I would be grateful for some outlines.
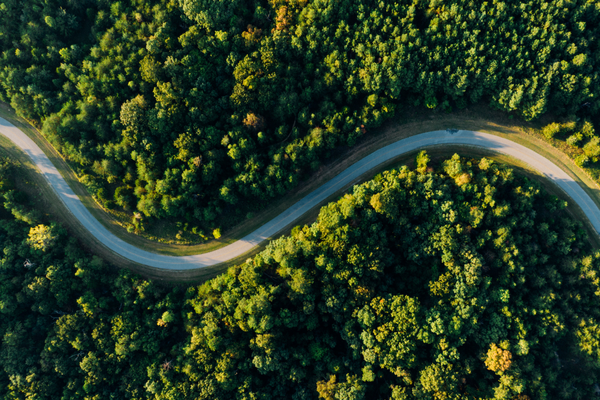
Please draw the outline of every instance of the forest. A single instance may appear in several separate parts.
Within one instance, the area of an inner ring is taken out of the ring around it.
[[[63,154],[86,187],[105,208],[136,216],[129,230],[141,230],[148,221],[168,218],[188,221],[202,238],[215,229],[231,227],[256,209],[285,194],[313,172],[340,147],[352,145],[394,115],[415,106],[447,112],[474,104],[486,104],[528,121],[546,114],[556,115],[557,125],[548,129],[548,138],[557,134],[562,120],[568,121],[564,139],[579,150],[578,163],[600,178],[600,138],[593,129],[600,106],[599,49],[600,5],[594,0],[540,0],[479,2],[467,0],[272,0],[232,1],[210,0],[0,0],[0,100],[9,103],[19,114],[40,126],[46,138]]]
[[[435,164],[421,151],[412,170],[406,167],[384,172],[322,208],[315,223],[294,228],[291,234],[271,242],[263,252],[202,285],[166,287],[112,266],[87,252],[65,229],[32,207],[15,185],[15,162],[0,159],[0,242],[3,250],[0,264],[0,397],[4,399],[325,399],[329,400],[392,399],[499,399],[512,400],[597,399],[600,368],[600,252],[592,248],[584,226],[564,212],[565,202],[548,194],[539,184],[492,160],[462,158],[457,155]]]

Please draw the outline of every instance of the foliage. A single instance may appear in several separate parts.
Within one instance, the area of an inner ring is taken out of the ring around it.
[[[201,286],[167,289],[123,270],[116,270],[83,250],[74,238],[53,225],[54,244],[39,252],[28,245],[30,229],[53,226],[45,220],[23,221],[10,210],[17,205],[27,213],[26,199],[14,191],[10,179],[11,163],[0,161],[0,189],[13,193],[13,202],[5,201],[0,217],[0,238],[4,255],[0,263],[0,366],[0,397],[8,399],[29,398],[108,399],[112,398],[197,399],[555,399],[593,399],[600,376],[600,279],[600,253],[591,250],[583,226],[562,213],[565,203],[544,193],[538,185],[487,159],[467,160],[454,156],[436,167],[425,153],[418,154],[419,172],[405,168],[386,172],[322,209],[315,224],[295,228],[292,235],[272,242],[262,253]]]
[[[543,194],[537,185],[486,159],[468,161],[455,156],[441,164],[444,172],[426,173],[427,154],[418,154],[419,171],[400,170],[387,172],[322,209],[317,222],[294,231],[292,236],[275,241],[253,260],[202,286],[188,302],[193,309],[187,328],[193,336],[185,351],[197,360],[212,360],[209,367],[192,367],[192,377],[207,383],[206,398],[315,398],[427,398],[438,399],[463,398],[593,398],[598,375],[596,330],[598,326],[598,254],[591,255],[582,226],[562,215],[563,202]],[[217,357],[225,352],[230,356],[225,360]]]
[[[104,206],[136,210],[148,217],[183,219],[209,232],[219,226],[226,227],[294,187],[342,145],[351,145],[403,106],[418,105],[445,110],[481,101],[530,120],[548,112],[564,115],[594,116],[599,109],[598,48],[599,7],[591,0],[478,2],[464,0],[404,1],[254,0],[250,1],[160,0],[58,0],[53,2],[0,0],[0,99],[8,102],[23,116],[41,121],[44,134],[58,147]],[[593,124],[589,120],[584,135],[594,135]]]
[[[38,213],[30,212],[26,197],[14,190],[12,163],[0,159],[0,192],[11,193],[11,200],[0,205],[0,244],[2,251],[0,262],[0,365],[0,399],[36,398],[41,399],[85,399],[138,398],[146,397],[145,383],[148,375],[163,372],[161,365],[165,359],[170,359],[173,343],[182,339],[180,314],[183,301],[181,289],[167,289],[124,270],[118,270],[86,252],[79,243],[58,225],[41,220]],[[13,211],[15,206],[22,213],[29,213],[33,220],[27,222]],[[161,326],[157,321],[166,321]]]
[[[212,360],[209,367],[191,367],[194,378],[207,383],[206,398],[362,398],[593,398],[598,375],[596,330],[598,326],[598,287],[597,270],[600,254],[591,255],[583,227],[562,215],[563,202],[543,194],[537,185],[486,159],[468,161],[456,156],[442,163],[443,173],[423,172],[428,156],[422,153],[418,155],[419,172],[402,170],[387,172],[322,209],[316,224],[295,229],[292,236],[272,242],[262,254],[199,288],[187,303],[194,309],[187,326],[193,338],[185,351],[196,360]],[[225,352],[230,356],[225,360],[217,357]]]
[[[27,242],[33,249],[45,251],[54,243],[56,239],[56,235],[52,233],[52,228],[42,224],[35,227],[30,228],[29,235]]]

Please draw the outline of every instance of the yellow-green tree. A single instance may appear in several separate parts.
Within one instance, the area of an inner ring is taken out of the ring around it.
[[[44,252],[50,248],[56,240],[57,236],[53,231],[53,227],[41,224],[34,227],[30,228],[28,237],[27,242],[33,249],[44,251]]]

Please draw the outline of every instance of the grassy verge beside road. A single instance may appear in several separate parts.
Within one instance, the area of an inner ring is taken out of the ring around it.
[[[104,226],[117,236],[135,246],[145,250],[170,255],[185,255],[209,252],[239,239],[278,215],[297,201],[357,161],[380,148],[399,140],[422,132],[450,128],[476,130],[504,137],[528,147],[554,162],[580,183],[596,203],[600,204],[600,191],[591,178],[571,161],[569,157],[541,139],[534,125],[521,123],[517,125],[503,114],[480,108],[450,114],[407,112],[401,117],[391,121],[353,147],[338,150],[334,157],[315,174],[284,198],[274,201],[269,208],[224,234],[221,239],[194,246],[157,243],[136,235],[130,234],[97,204],[66,163],[36,129],[12,115],[6,107],[1,107],[0,115],[20,128],[42,148],[89,210]],[[126,267],[155,278],[181,281],[205,279],[222,271],[228,266],[244,261],[250,253],[222,265],[198,271],[175,272],[171,271],[159,271],[132,263],[113,253],[96,242],[95,238],[80,225],[63,205],[25,155],[7,140],[3,139],[4,152],[21,161],[25,180],[21,188],[34,196],[38,193],[41,208],[54,215],[97,253],[117,265]],[[566,196],[555,185],[540,177],[533,171],[516,160],[500,155],[492,155],[499,161],[515,165],[519,171],[542,181],[545,187],[561,197]],[[465,156],[490,156],[491,152],[454,146],[428,150],[436,157],[445,157],[457,152]],[[314,221],[321,205],[343,194],[348,188],[344,188],[282,231],[286,234],[293,226]],[[391,161],[373,171],[364,174],[359,181],[368,180],[377,173],[394,165],[410,162],[415,154],[408,154]],[[570,206],[569,212],[576,218],[586,220],[577,206]],[[261,247],[250,252],[256,253]]]

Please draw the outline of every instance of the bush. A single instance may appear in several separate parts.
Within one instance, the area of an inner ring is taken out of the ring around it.
[[[575,120],[571,120],[566,122],[565,122],[560,125],[560,132],[565,133],[570,133],[574,131],[576,129],[577,125],[576,121]]]
[[[436,97],[432,96],[425,98],[425,104],[427,108],[431,109],[435,109],[438,105],[438,103]]]
[[[552,139],[553,138],[560,132],[561,128],[559,124],[557,123],[551,123],[543,128],[542,130],[542,134],[548,139]]]
[[[582,154],[578,156],[577,156],[574,161],[580,167],[584,167],[589,163],[589,159],[586,155]]]
[[[589,121],[585,120],[581,129],[581,133],[586,136],[589,137],[594,137],[595,133],[595,130],[593,124]]]
[[[108,200],[103,203],[103,204],[106,209],[111,210],[115,209],[116,205],[114,201],[110,200]]]
[[[583,149],[585,153],[588,157],[598,157],[600,154],[600,138],[598,137],[593,137],[587,144],[583,146]]]
[[[100,188],[96,193],[96,195],[101,202],[104,202],[108,200],[107,192],[105,188]]]
[[[578,147],[578,143],[582,141],[583,137],[584,136],[580,133],[577,133],[572,135],[567,138],[566,143],[574,147]]]
[[[86,174],[82,176],[81,175],[80,181],[86,188],[88,192],[92,195],[97,195],[98,191],[102,188],[102,184],[95,179],[92,175]]]
[[[133,194],[132,190],[125,186],[121,186],[116,189],[113,197],[116,203],[117,204],[122,207],[126,210],[130,209],[135,202],[135,198]]]

